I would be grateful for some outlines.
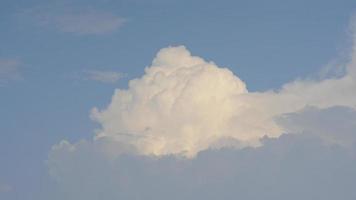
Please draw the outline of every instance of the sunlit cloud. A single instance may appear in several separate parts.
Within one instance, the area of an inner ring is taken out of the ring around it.
[[[97,199],[101,197],[108,199],[277,199],[356,199],[355,185],[356,153],[356,136],[354,132],[356,125],[356,57],[354,48],[347,63],[343,65],[342,73],[320,79],[299,79],[285,84],[279,89],[260,92],[248,92],[246,83],[228,69],[194,55],[184,46],[171,46],[159,50],[141,77],[130,80],[127,88],[116,89],[108,106],[101,108],[93,108],[90,117],[100,125],[93,138],[72,143],[64,140],[52,147],[47,162],[50,175],[58,184],[58,189],[70,199]],[[64,198],[59,194],[58,199]]]
[[[102,125],[102,129],[97,133],[96,138],[104,137],[119,141],[134,146],[141,154],[150,155],[182,154],[193,157],[197,152],[216,146],[224,146],[220,143],[227,139],[236,143],[239,148],[247,146],[259,146],[261,137],[278,137],[286,132],[274,119],[286,113],[296,112],[307,106],[314,106],[318,108],[325,108],[333,106],[354,106],[356,102],[356,97],[352,91],[356,91],[356,84],[353,73],[347,72],[344,76],[319,80],[299,80],[285,84],[279,91],[253,92],[248,92],[244,82],[226,68],[222,68],[211,62],[206,61],[199,57],[194,56],[183,46],[165,48],[160,50],[154,59],[151,66],[146,68],[144,76],[130,81],[128,90],[119,89],[115,91],[110,104],[106,109],[100,110],[94,107],[91,117]],[[356,66],[352,60],[346,67],[350,72]]]

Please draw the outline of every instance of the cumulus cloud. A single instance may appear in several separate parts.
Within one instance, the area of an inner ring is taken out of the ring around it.
[[[91,9],[63,9],[51,7],[35,7],[24,11],[18,14],[24,20],[32,20],[36,24],[43,26],[46,26],[54,28],[62,32],[71,33],[78,35],[100,35],[105,34],[112,33],[116,31],[123,26],[126,21],[127,20],[107,11],[103,11]]]
[[[285,134],[278,138],[262,138],[262,146],[258,148],[248,147],[241,149],[233,149],[205,150],[200,152],[192,159],[176,156],[144,156],[129,154],[123,154],[113,157],[108,157],[107,150],[108,146],[117,147],[121,145],[101,138],[96,141],[82,141],[75,145],[63,142],[55,146],[50,155],[48,163],[51,170],[51,174],[59,184],[60,195],[52,198],[62,199],[64,194],[66,199],[84,199],[88,200],[100,198],[107,199],[157,199],[234,199],[238,198],[247,200],[268,199],[282,200],[287,199],[296,200],[303,199],[307,200],[318,199],[330,200],[335,199],[350,200],[356,198],[356,193],[353,187],[356,183],[356,135],[349,130],[344,131],[344,127],[355,127],[356,110],[345,107],[334,107],[325,109],[309,108],[298,113],[284,116],[289,123],[283,124],[287,129],[293,120],[302,127],[307,127],[302,133],[294,134]],[[335,138],[343,139],[344,135],[348,135],[348,140],[354,143],[347,147],[339,143],[333,143],[325,142],[323,136],[331,136]],[[335,120],[335,116],[348,116],[348,120],[338,123],[327,123]],[[337,130],[338,132],[330,132],[324,135],[324,130]],[[309,120],[299,121],[304,118]]]
[[[147,67],[143,76],[130,81],[128,88],[115,90],[110,104],[104,109],[93,108],[91,117],[101,125],[93,140],[84,140],[72,144],[67,141],[63,141],[52,147],[47,164],[51,176],[58,184],[59,195],[53,198],[64,199],[174,199],[254,199],[355,199],[356,161],[356,94],[356,57],[354,51],[345,66],[345,72],[342,76],[332,77],[320,80],[298,80],[285,84],[281,89],[262,92],[249,92],[245,83],[228,69],[220,67],[214,63],[193,55],[183,46],[162,48],[153,60],[151,66]]]
[[[356,105],[356,95],[352,92],[356,90],[356,84],[353,74],[350,72],[341,77],[327,79],[319,81],[307,80],[301,80],[286,84],[278,91],[272,91],[249,93],[244,82],[226,68],[221,68],[212,62],[206,61],[199,57],[194,56],[183,46],[165,48],[160,50],[150,66],[146,68],[144,76],[130,81],[128,90],[119,89],[115,91],[110,104],[106,109],[101,110],[94,108],[91,117],[102,125],[102,129],[98,133],[96,138],[105,137],[132,145],[142,154],[149,155],[183,154],[187,156],[193,156],[198,152],[213,146],[220,146],[223,141],[233,141],[241,147],[246,146],[258,146],[260,138],[265,136],[278,137],[286,131],[276,123],[275,118],[285,113],[295,112],[302,109],[306,106],[314,106],[320,108],[324,108],[338,105],[351,107]],[[355,67],[353,60],[348,66],[349,72]]]
[[[84,79],[89,80],[91,80],[106,83],[114,83],[116,82],[125,76],[125,74],[120,72],[113,71],[109,71],[91,70],[85,70],[84,73]]]
[[[92,113],[92,118],[101,123],[103,128],[96,137],[107,137],[133,145],[142,153],[156,155],[178,153],[194,154],[200,150],[206,149],[211,143],[224,136],[229,137],[234,130],[227,130],[231,126],[229,120],[244,105],[235,100],[237,96],[247,92],[245,84],[228,69],[217,67],[214,63],[205,61],[199,57],[191,56],[189,51],[183,46],[162,49],[157,55],[153,62],[151,67],[146,68],[144,76],[130,81],[128,90],[116,90],[111,103],[108,108],[102,111],[94,109]]]
[[[0,57],[0,86],[1,86],[9,82],[10,81],[18,80],[21,79],[21,75],[19,70],[20,62],[16,60],[6,59],[1,59]]]

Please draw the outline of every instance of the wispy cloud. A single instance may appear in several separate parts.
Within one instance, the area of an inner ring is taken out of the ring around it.
[[[120,72],[114,71],[109,71],[91,70],[85,70],[84,73],[84,79],[87,80],[91,80],[106,83],[114,83],[121,79],[121,78],[125,77],[125,74]]]
[[[116,31],[123,26],[126,21],[127,20],[114,14],[110,12],[92,9],[68,9],[48,7],[36,7],[34,8],[28,9],[18,14],[23,20],[29,20],[38,25],[50,27],[62,32],[75,34],[78,35],[99,35],[112,33]]]
[[[83,35],[84,34],[102,34],[114,32],[122,26],[126,20],[107,12],[87,11],[89,12],[71,13],[66,13],[62,15],[57,16],[53,16],[52,23],[54,23],[57,28],[63,32],[75,33]]]
[[[9,184],[0,183],[0,193],[7,193],[12,191],[13,190],[12,186],[8,185]]]
[[[1,59],[0,57],[0,86],[1,86],[9,82],[10,81],[19,80],[21,79],[21,75],[19,69],[20,63],[18,60],[6,59]]]

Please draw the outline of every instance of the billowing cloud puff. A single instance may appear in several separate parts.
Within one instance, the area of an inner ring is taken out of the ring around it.
[[[319,81],[305,80],[288,83],[279,91],[273,91],[249,93],[244,82],[226,68],[221,68],[214,64],[193,55],[183,46],[165,48],[159,51],[151,66],[146,68],[145,73],[142,77],[130,81],[129,88],[125,90],[119,89],[115,91],[110,104],[106,109],[100,111],[94,107],[91,117],[102,125],[102,129],[98,132],[96,139],[103,137],[133,146],[139,154],[151,155],[183,154],[187,156],[193,156],[198,152],[212,147],[231,146],[258,146],[261,138],[265,136],[277,137],[284,133],[284,129],[275,122],[275,118],[285,113],[295,112],[307,106],[312,106],[323,108],[337,105],[350,106],[356,106],[356,95],[351,91],[356,91],[355,78],[349,73],[340,78],[335,78]],[[355,62],[351,62],[348,67],[349,71],[354,68]]]
[[[116,90],[108,107],[101,110],[94,107],[91,117],[102,125],[92,140],[85,140],[72,144],[64,140],[52,148],[47,162],[50,174],[56,182],[57,195],[49,194],[48,199],[108,199],[242,199],[342,199],[349,200],[356,198],[356,193],[353,187],[356,183],[356,94],[356,57],[354,52],[345,67],[345,75],[319,80],[298,80],[284,85],[279,91],[248,92],[245,83],[227,69],[192,55],[184,46],[164,48],[160,50],[150,66],[142,77],[130,81],[128,89],[120,89]]]
[[[233,118],[243,107],[245,103],[238,99],[239,95],[248,93],[245,84],[227,68],[220,68],[213,63],[191,55],[184,46],[166,48],[159,51],[151,66],[146,68],[144,76],[138,79],[131,80],[127,90],[116,90],[111,103],[108,108],[102,111],[94,110],[91,116],[101,124],[103,128],[96,137],[107,137],[133,145],[140,153],[158,155],[183,153],[187,155],[192,155],[201,150],[206,149],[212,144],[225,137],[232,137],[239,140],[253,140],[258,136],[242,133],[233,128]]]

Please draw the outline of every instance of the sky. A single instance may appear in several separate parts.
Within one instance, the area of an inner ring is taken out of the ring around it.
[[[0,199],[19,200],[66,199],[70,200],[109,199],[289,199],[355,199],[356,169],[356,30],[355,14],[356,2],[351,0],[268,1],[154,0],[52,0],[1,0],[0,8]]]

